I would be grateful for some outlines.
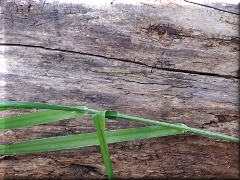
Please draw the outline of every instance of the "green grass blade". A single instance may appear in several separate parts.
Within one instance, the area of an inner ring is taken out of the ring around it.
[[[212,137],[216,138],[233,142],[239,143],[240,141],[240,139],[238,138],[223,134],[207,131],[195,128],[192,128],[187,126],[183,124],[174,124],[163,122],[158,121],[149,119],[142,118],[126,115],[118,113],[117,118],[127,120],[144,123],[147,124],[155,125],[172,128],[180,130],[187,132],[201,135],[205,136]]]
[[[46,123],[58,121],[66,119],[81,117],[85,116],[88,113],[72,111],[52,110],[47,110],[45,111],[31,113],[23,115],[15,116],[7,118],[1,119],[0,122],[0,130],[4,130],[11,129],[20,128],[37,125],[42,124],[46,124]],[[85,108],[82,106],[78,106],[78,108]]]
[[[60,150],[85,147],[89,146],[98,145],[99,145],[96,133],[88,133],[86,134],[79,134],[75,135],[61,136],[46,138],[39,139],[27,141],[20,142],[8,145],[1,145],[0,148],[0,154],[24,154],[29,153],[44,152]]]
[[[0,154],[23,154],[30,153],[43,152],[61,150],[68,149],[85,147],[90,146],[99,145],[98,137],[96,133],[87,133],[85,134],[81,134],[64,136],[60,136],[48,138],[39,139],[27,141],[17,143],[8,145],[0,145]],[[183,134],[183,131],[181,131],[174,129],[158,126],[146,126],[148,127],[133,128],[116,130],[106,131],[107,143],[114,143],[126,141],[136,140],[148,138],[159,137],[174,135]]]
[[[122,119],[127,120],[148,124],[162,126],[176,129],[191,133],[202,135],[206,136],[220,139],[238,143],[240,142],[240,139],[235,137],[230,136],[223,134],[212,132],[186,126],[183,126],[178,124],[174,124],[163,122],[137,117],[125,115],[118,112],[112,111],[106,111],[105,116],[107,118],[114,120]],[[32,108],[39,109],[43,109],[60,110],[71,111],[82,112],[86,112],[90,114],[95,114],[101,112],[93,109],[89,109],[85,107],[81,109],[73,107],[67,106],[60,106],[42,103],[29,102],[15,101],[0,101],[0,112],[1,110],[14,109],[34,109]]]
[[[65,106],[55,105],[43,103],[33,102],[15,101],[0,101],[0,111],[11,109],[43,109],[56,110],[73,111],[83,112],[87,112],[87,108],[84,106],[80,106],[77,108],[78,107]],[[97,112],[99,112],[98,110]]]
[[[107,140],[105,132],[105,111],[104,111],[100,113],[98,113],[93,115],[93,119],[95,126],[97,130],[97,134],[101,150],[102,155],[106,170],[108,177],[108,179],[114,179],[114,175],[112,165],[110,158],[110,155],[108,149]]]
[[[117,111],[107,110],[105,113],[105,117],[109,119],[116,120],[118,120],[119,114],[119,112]]]

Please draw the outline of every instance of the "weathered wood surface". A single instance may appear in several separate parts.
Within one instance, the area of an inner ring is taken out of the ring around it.
[[[114,109],[126,114],[175,123],[184,123],[189,126],[227,134],[238,137],[238,106],[238,55],[239,49],[238,24],[238,15],[186,3],[143,3],[134,5],[114,3],[102,6],[82,4],[37,3],[22,1],[1,1],[1,53],[2,57],[1,72],[1,100],[14,100],[33,101],[67,105],[85,105],[90,108],[103,109]],[[184,135],[113,144],[109,146],[111,157],[116,178],[212,178],[238,178],[239,174],[238,153],[238,144],[188,134]],[[1,157],[0,170],[1,176],[5,178],[74,178],[106,178],[105,169],[102,161],[99,146],[79,149],[47,153]],[[1,144],[6,144],[31,139],[96,131],[90,116],[80,119],[74,119],[28,128],[1,132]],[[125,121],[107,121],[106,129],[113,129],[142,126],[142,124],[132,123]],[[20,112],[7,111],[1,114],[3,118]],[[236,11],[237,6],[228,6],[231,11]]]

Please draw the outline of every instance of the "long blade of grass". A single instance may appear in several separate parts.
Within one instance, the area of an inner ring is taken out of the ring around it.
[[[62,120],[67,119],[81,117],[85,116],[88,113],[72,111],[52,110],[45,110],[47,111],[36,112],[23,115],[15,116],[7,118],[1,119],[0,122],[0,130],[5,130],[10,129],[21,128],[31,126],[53,122]],[[76,108],[84,108],[83,106],[79,106]]]
[[[183,124],[174,124],[163,122],[161,122],[153,120],[142,118],[126,115],[118,113],[118,118],[132,121],[139,122],[147,124],[156,125],[172,128],[178,129],[183,131],[188,132],[205,136],[217,138],[229,141],[238,143],[240,142],[239,138],[234,137],[223,134],[218,133],[214,132],[207,131],[195,128],[192,128],[187,126]]]
[[[105,131],[105,111],[104,111],[100,113],[98,113],[93,115],[93,119],[95,126],[97,130],[97,134],[101,150],[102,155],[106,170],[108,177],[108,179],[114,179],[114,175],[112,165],[110,158],[110,155],[108,149],[107,141]]]
[[[121,114],[117,112],[111,111],[106,111],[106,113],[105,117],[111,119],[115,120],[122,119],[139,122],[147,124],[162,126],[166,127],[173,128],[187,132],[201,135],[220,139],[238,143],[240,142],[240,139],[235,137],[230,136],[223,134],[212,132],[186,126],[157,121],[149,119],[142,118]],[[0,112],[1,110],[12,109],[34,109],[32,108],[41,109],[62,110],[69,111],[86,112],[90,114],[95,114],[100,112],[100,111],[92,109],[84,108],[85,109],[80,109],[68,106],[60,106],[42,103],[27,102],[17,101],[1,101],[0,104]]]
[[[69,106],[65,106],[55,105],[43,103],[33,102],[15,101],[1,101],[0,104],[0,111],[11,109],[41,109],[58,110],[71,111],[84,112],[88,112],[86,107],[84,106],[73,107]],[[99,112],[101,111],[96,111],[96,113]]]
[[[99,145],[98,136],[97,138],[97,133],[87,133],[85,134],[80,134],[64,136],[60,136],[26,141],[8,145],[0,145],[0,154],[22,154],[39,152],[43,152],[61,150],[68,149],[85,147],[90,146]],[[176,129],[169,128],[158,126],[146,126],[148,127],[133,128],[116,130],[106,131],[107,143],[114,143],[126,141],[136,140],[148,138],[159,137],[174,135],[183,134],[183,132]]]

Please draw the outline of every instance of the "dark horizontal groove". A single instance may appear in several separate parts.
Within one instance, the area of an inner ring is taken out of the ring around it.
[[[234,79],[232,78],[236,79],[240,79],[240,78],[234,76],[228,75],[222,75],[214,73],[201,72],[197,71],[185,70],[177,69],[163,68],[159,67],[158,69],[166,70],[167,71],[179,72],[191,74],[200,75],[209,76],[216,77],[220,77],[228,79]]]
[[[206,5],[194,2],[189,1],[187,0],[183,0],[186,2],[193,4],[199,5],[205,7],[214,9],[220,11],[225,12],[236,15],[240,15],[239,13],[235,13],[235,12],[228,11],[221,9]]]
[[[89,53],[80,52],[69,50],[58,49],[54,49],[42,46],[31,45],[21,44],[14,44],[4,43],[0,43],[0,45],[7,46],[19,46],[23,47],[38,48],[44,49],[46,50],[57,51],[71,53],[79,54],[84,55],[99,57],[107,59],[112,59],[120,61],[132,63],[142,65],[151,68],[157,69],[174,72],[178,72],[191,74],[200,75],[216,77],[219,77],[229,79],[240,79],[240,77],[237,77],[229,75],[222,75],[214,73],[201,72],[197,71],[186,70],[176,69],[165,68],[153,66],[150,66],[140,62],[132,61],[124,59],[120,59],[116,58],[108,57],[100,55],[97,55]]]

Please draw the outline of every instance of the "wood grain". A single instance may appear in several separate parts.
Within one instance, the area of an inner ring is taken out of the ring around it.
[[[238,68],[239,43],[238,30],[239,23],[237,15],[187,3],[165,3],[158,1],[133,5],[116,3],[101,6],[82,4],[37,3],[32,1],[1,1],[1,77],[1,100],[17,100],[43,102],[66,105],[85,105],[90,108],[102,110],[107,109],[119,110],[121,113],[174,123],[183,123],[189,126],[226,134],[238,137],[238,126],[239,112],[238,89],[239,85]],[[188,134],[177,136],[119,143],[108,145],[116,178],[239,178],[238,145],[234,143]],[[19,178],[28,179],[35,178],[86,179],[107,178],[99,147],[84,148],[55,152],[24,155],[4,156],[0,158],[0,174],[2,178],[8,179]],[[1,144],[7,144],[31,139],[96,131],[90,115],[80,119],[73,119],[22,129],[4,131],[0,133]],[[106,129],[114,129],[143,126],[143,124],[124,121],[113,121],[107,120]],[[1,113],[2,118],[30,111],[7,111]],[[231,6],[230,10],[235,11],[238,6]]]

